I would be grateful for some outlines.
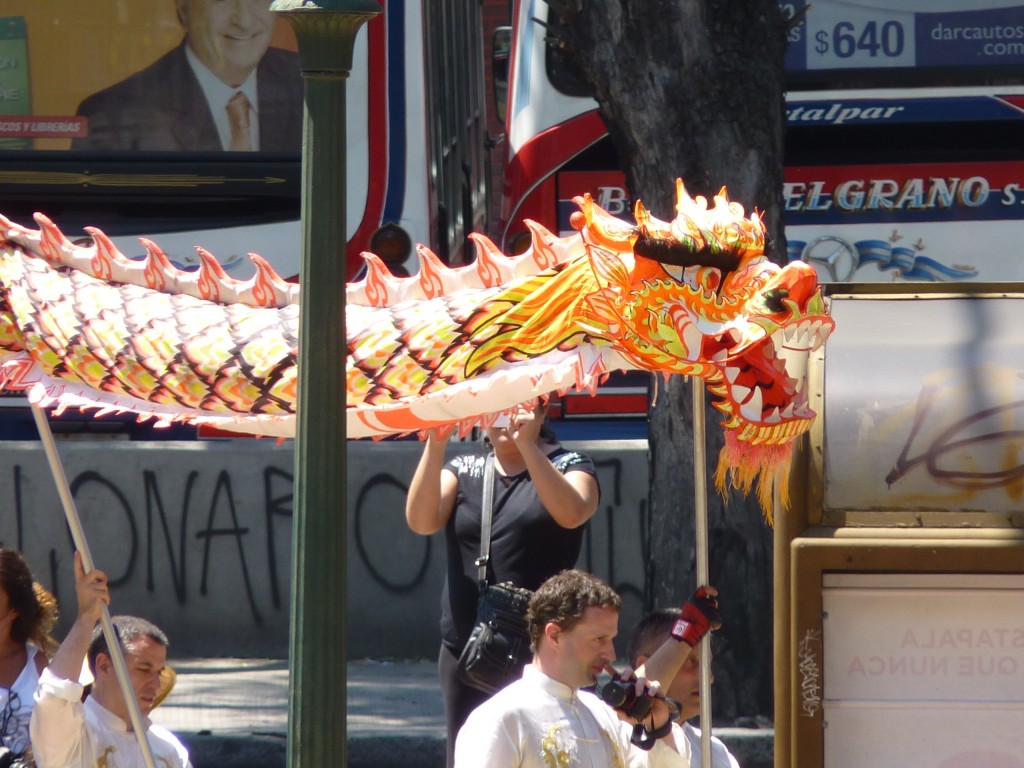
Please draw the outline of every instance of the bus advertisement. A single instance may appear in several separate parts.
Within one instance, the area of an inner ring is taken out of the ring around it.
[[[800,259],[812,264],[824,282],[926,281],[1024,281],[1024,262],[1007,253],[1024,229],[1024,161],[820,166],[786,167],[783,195],[789,260]],[[576,207],[572,199],[581,189],[590,192],[601,206],[621,217],[632,214],[624,175],[619,171],[568,171],[557,174],[557,229],[563,235],[572,231],[568,219]]]
[[[784,0],[779,4],[789,17],[802,20],[792,31],[784,65],[792,84],[835,83],[837,71],[847,73],[846,83],[876,80],[880,72],[896,78],[894,85],[920,84],[948,78],[967,82],[981,73],[1011,75],[1024,56],[1024,24],[1019,3],[1008,0],[888,0],[884,4],[876,0]]]

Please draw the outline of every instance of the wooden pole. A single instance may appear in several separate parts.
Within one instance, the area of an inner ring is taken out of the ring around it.
[[[697,586],[707,585],[709,581],[707,474],[705,411],[705,395],[703,379],[691,375],[693,423],[695,537]],[[710,676],[710,633],[706,633],[700,642],[699,688],[700,692],[701,758],[701,765],[710,768],[711,764],[711,732],[712,726]]]
[[[80,553],[84,571],[88,573],[95,569],[94,563],[56,446],[45,411],[33,403],[32,411],[48,462],[54,479],[76,550]],[[146,729],[136,695],[124,657],[121,643],[111,620],[108,605],[102,606],[101,627],[114,667],[116,676],[126,705],[133,730],[139,743],[142,756],[147,768],[155,768],[153,756],[146,735]]]

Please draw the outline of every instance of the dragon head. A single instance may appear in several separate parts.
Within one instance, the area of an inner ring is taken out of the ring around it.
[[[602,288],[588,296],[585,324],[589,333],[609,341],[635,368],[702,377],[724,419],[726,441],[715,478],[721,491],[730,483],[746,492],[759,477],[758,493],[763,508],[769,509],[775,481],[783,484],[793,439],[808,430],[815,415],[808,405],[804,372],[807,356],[824,343],[835,324],[826,312],[814,269],[799,261],[781,267],[765,257],[765,228],[757,213],[745,218],[743,206],[728,200],[723,188],[709,209],[705,197],[692,198],[678,180],[676,217],[668,222],[656,219],[638,202],[633,227],[605,213],[588,195],[575,199],[581,210],[573,216],[573,225],[582,234],[589,260]]]

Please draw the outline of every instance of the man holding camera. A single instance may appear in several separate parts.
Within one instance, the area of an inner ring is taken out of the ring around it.
[[[455,750],[455,768],[539,768],[574,765],[689,768],[690,742],[676,739],[672,729],[672,712],[656,680],[672,680],[705,632],[720,627],[716,591],[702,587],[684,606],[679,620],[673,628],[672,635],[625,684],[614,685],[625,698],[616,710],[588,689],[617,657],[613,644],[622,602],[616,591],[599,579],[579,570],[567,570],[545,581],[531,599],[527,617],[534,657],[520,678],[473,711],[458,735]]]
[[[132,729],[128,706],[122,693],[105,640],[97,625],[110,598],[106,574],[97,570],[84,573],[81,556],[75,552],[75,576],[78,611],[77,619],[50,664],[40,675],[30,726],[33,751],[38,768],[97,768],[110,765],[120,768],[143,768],[145,762],[137,735]],[[123,649],[124,658],[146,730],[145,734],[155,765],[161,768],[191,768],[187,750],[170,732],[149,722],[147,716],[157,703],[161,673],[165,666],[168,641],[162,631],[146,620],[128,616],[112,618]],[[82,702],[83,687],[78,681],[87,655],[94,682],[90,695]]]

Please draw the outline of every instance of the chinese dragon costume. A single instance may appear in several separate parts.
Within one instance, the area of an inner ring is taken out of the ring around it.
[[[746,491],[757,481],[760,501],[767,510],[775,484],[784,481],[793,442],[812,422],[803,376],[787,373],[787,360],[822,346],[832,328],[813,268],[798,261],[781,267],[766,259],[764,225],[721,192],[710,207],[704,197],[691,198],[678,181],[676,217],[658,221],[638,202],[633,224],[608,215],[588,195],[578,199],[571,236],[558,237],[531,221],[532,246],[520,256],[505,257],[487,237],[473,235],[478,258],[466,267],[448,268],[424,246],[418,246],[419,274],[396,279],[376,256],[366,253],[367,277],[346,287],[347,436],[371,437],[485,426],[514,406],[575,388],[593,391],[609,371],[627,368],[702,378],[722,415],[726,438],[716,478],[721,490],[730,483]],[[38,231],[0,217],[0,386],[24,389],[37,405],[133,412],[166,423],[183,420],[246,433],[286,437],[294,434],[297,381],[298,285],[284,280],[260,257],[250,253],[256,274],[248,280],[231,279],[212,256],[199,248],[199,270],[177,270],[154,243],[143,239],[146,258],[126,258],[100,229],[88,228],[91,245],[74,245],[48,218],[37,214]]]

